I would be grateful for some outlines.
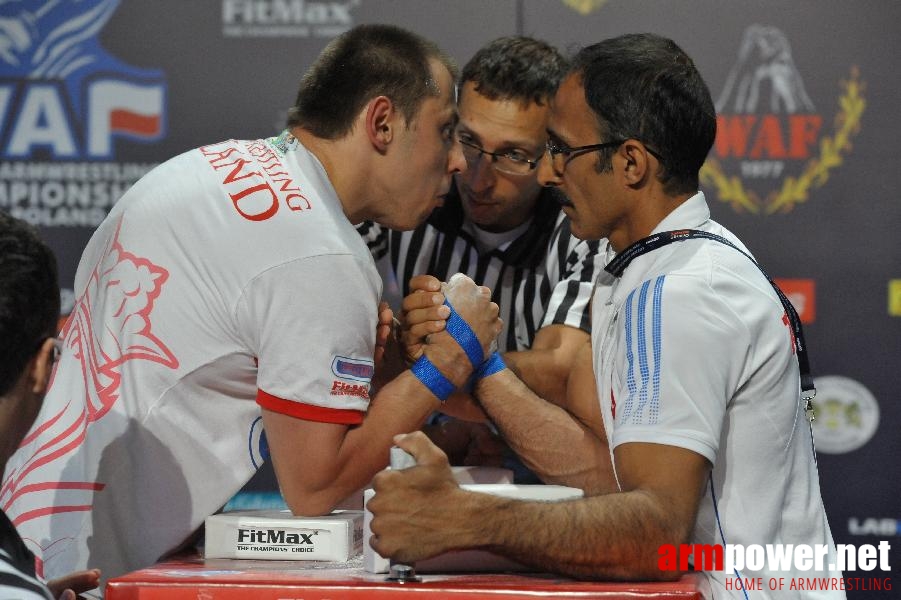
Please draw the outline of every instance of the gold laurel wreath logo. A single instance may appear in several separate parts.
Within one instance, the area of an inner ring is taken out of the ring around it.
[[[811,188],[821,188],[826,182],[832,169],[842,164],[844,155],[852,148],[851,138],[858,133],[866,104],[863,94],[865,83],[860,80],[858,67],[852,66],[850,79],[839,83],[843,92],[838,102],[839,110],[834,120],[834,135],[821,138],[819,146],[819,156],[807,162],[803,171],[798,177],[789,176],[784,179],[781,190],[769,193],[765,202],[754,191],[746,191],[739,176],[726,174],[718,160],[709,158],[701,169],[699,176],[702,184],[716,188],[719,199],[729,204],[738,212],[748,211],[757,214],[763,209],[766,215],[778,212],[789,212],[795,205],[807,201]]]
[[[565,5],[584,16],[589,14],[597,10],[607,2],[607,0],[562,0]]]

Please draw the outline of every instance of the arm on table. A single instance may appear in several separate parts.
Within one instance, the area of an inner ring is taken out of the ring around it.
[[[386,466],[393,435],[419,428],[426,417],[440,405],[433,393],[408,370],[382,387],[373,398],[362,424],[354,426],[345,424],[308,421],[270,410],[263,409],[263,422],[280,487],[288,505],[295,514],[315,515],[329,512],[335,504],[368,483],[372,475]],[[457,286],[452,292],[458,313],[472,328],[485,351],[500,329],[497,306],[490,302],[490,298],[469,280]],[[456,386],[463,385],[473,369],[462,348],[446,331],[433,336],[430,344],[423,351],[435,366]]]
[[[582,346],[590,340],[590,335],[581,329],[561,324],[553,324],[541,328],[536,334],[530,349],[504,353],[503,358],[508,367],[530,388],[541,398],[559,405],[565,404],[567,381],[577,353]]]
[[[421,432],[398,437],[394,442],[415,456],[419,466],[404,471],[379,473],[373,481],[376,494],[367,506],[373,513],[371,546],[382,555],[407,564],[448,551],[475,548],[486,549],[538,568],[582,579],[669,580],[678,578],[680,573],[658,569],[658,550],[661,545],[688,543],[711,466],[704,457],[684,449],[659,444],[627,443],[615,450],[623,492],[559,502],[527,502],[462,490],[453,479],[445,456]]]
[[[590,340],[585,339],[578,350],[570,370],[565,401],[562,407],[552,404],[537,396],[507,369],[482,380],[477,386],[476,393],[484,409],[501,433],[504,439],[527,466],[545,482],[581,488],[587,496],[616,490],[594,377]]]
[[[565,404],[566,384],[576,355],[582,345],[591,339],[589,334],[581,329],[563,324],[550,324],[538,330],[528,350],[505,352],[503,356],[505,363],[519,378],[539,396],[558,405]],[[403,344],[408,348],[420,351],[427,335],[444,330],[447,310],[442,304],[444,300],[438,279],[429,275],[419,275],[410,280],[411,293],[404,299],[401,319]],[[466,403],[465,399],[460,399],[460,406],[467,405],[467,410],[456,416],[464,420],[481,421],[486,417],[475,402]],[[460,395],[467,394],[461,390]]]
[[[446,321],[450,314],[450,309],[444,305],[445,297],[441,290],[441,281],[430,275],[419,275],[412,278],[409,283],[411,291],[402,301],[402,309],[399,316],[400,327],[398,334],[405,358],[408,363],[415,361],[422,353],[427,337],[445,331]],[[438,408],[441,412],[465,421],[480,423],[485,421],[486,417],[478,403],[468,391],[456,391],[451,396],[451,400]],[[481,288],[486,293],[490,295],[488,288]]]

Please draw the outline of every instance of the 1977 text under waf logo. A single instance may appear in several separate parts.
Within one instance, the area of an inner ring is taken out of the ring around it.
[[[794,63],[787,37],[777,28],[753,25],[745,31],[738,58],[717,101],[717,135],[714,147],[700,173],[701,184],[715,190],[720,200],[729,204],[738,212],[770,214],[789,211],[807,200],[812,189],[824,186],[833,168],[840,166],[852,147],[852,138],[858,133],[866,103],[863,96],[864,86],[856,67],[852,67],[849,78],[841,82],[841,94],[831,130],[806,93],[800,74]]]
[[[601,8],[608,0],[562,0],[564,4],[573,10],[583,15],[587,15]]]

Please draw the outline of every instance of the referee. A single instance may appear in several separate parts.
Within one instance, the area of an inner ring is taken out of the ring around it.
[[[555,403],[563,402],[567,377],[577,349],[590,340],[588,303],[596,274],[602,269],[596,241],[581,241],[571,235],[569,221],[562,212],[557,190],[541,187],[536,178],[538,162],[544,154],[549,99],[553,97],[567,63],[556,49],[536,39],[517,36],[497,39],[478,51],[462,70],[458,101],[460,117],[457,134],[467,161],[467,171],[457,174],[447,199],[420,228],[408,232],[391,231],[368,221],[358,227],[377,260],[385,259],[403,297],[410,293],[409,281],[414,275],[429,274],[443,281],[459,271],[492,290],[494,300],[500,307],[504,328],[497,342],[507,365],[540,396]],[[440,440],[430,434],[457,465],[465,460],[450,440]]]

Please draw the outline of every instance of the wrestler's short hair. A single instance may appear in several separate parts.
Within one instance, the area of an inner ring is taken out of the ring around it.
[[[437,96],[440,92],[428,62],[433,59],[444,65],[455,80],[458,72],[455,62],[436,45],[423,37],[396,26],[376,24],[367,24],[358,26],[338,36],[327,45],[302,79],[295,104],[288,113],[287,127],[300,127],[323,139],[338,139],[350,131],[358,114],[371,99],[382,95],[390,98],[403,116],[408,126],[414,119],[424,99],[429,96]]]
[[[56,260],[51,250],[39,237],[36,231],[25,222],[0,210],[0,396],[6,394],[15,384],[28,362],[35,354],[46,338],[55,335],[60,311],[60,301]]]
[[[623,35],[583,48],[573,59],[572,72],[581,75],[587,103],[593,110],[598,121],[602,140],[639,139],[658,155],[662,167],[657,176],[668,194],[695,193],[698,188],[698,174],[715,139],[716,129],[715,108],[708,88],[690,57],[671,40],[652,33]],[[605,155],[599,153],[598,161],[609,160],[612,150]]]
[[[459,86],[473,81],[475,91],[491,100],[517,100],[524,104],[533,103],[544,105],[552,98],[567,70],[567,60],[557,49],[543,41],[524,36],[510,36],[497,39],[482,47],[463,67]]]

